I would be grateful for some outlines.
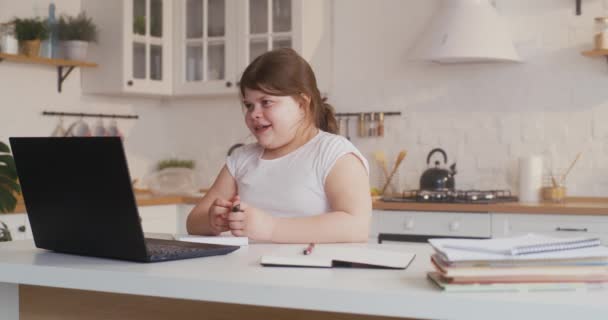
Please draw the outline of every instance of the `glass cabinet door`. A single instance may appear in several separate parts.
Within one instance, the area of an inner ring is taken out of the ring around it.
[[[133,5],[132,20],[133,24],[132,33],[132,67],[131,78],[137,80],[143,80],[162,81],[164,77],[163,72],[163,57],[165,48],[163,38],[163,5],[165,5],[164,0],[133,0]],[[129,85],[133,85],[131,80]]]
[[[185,29],[183,41],[183,62],[182,66],[185,72],[181,73],[185,76],[184,82],[205,82],[219,80],[225,80],[227,75],[227,44],[226,15],[227,11],[226,0],[186,0],[184,16]]]
[[[263,53],[276,48],[289,47],[293,47],[293,26],[292,22],[293,18],[292,4],[292,0],[248,0],[248,16],[247,43],[246,48],[248,55],[248,62],[252,61],[258,56]]]

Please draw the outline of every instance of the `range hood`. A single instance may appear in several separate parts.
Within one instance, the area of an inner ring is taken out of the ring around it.
[[[505,62],[519,62],[521,59],[514,47],[508,31],[504,23],[488,0],[443,0],[429,27],[419,43],[417,57],[439,63]]]

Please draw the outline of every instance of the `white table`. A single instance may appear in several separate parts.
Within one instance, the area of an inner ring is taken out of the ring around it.
[[[275,249],[279,245],[253,244],[225,256],[146,264],[60,254],[34,248],[33,242],[25,240],[0,244],[0,307],[2,319],[19,319],[19,294],[21,290],[21,319],[29,319],[33,312],[43,313],[58,312],[82,312],[76,318],[82,318],[84,313],[94,319],[108,318],[109,307],[113,318],[120,318],[120,304],[129,312],[158,314],[173,305],[177,311],[189,307],[194,312],[222,313],[231,312],[234,317],[246,319],[286,319],[291,311],[322,319],[339,318],[388,317],[459,319],[605,319],[608,314],[608,290],[593,291],[496,293],[447,293],[439,291],[426,277],[426,272],[432,269],[429,261],[430,247],[425,244],[385,245],[363,244],[360,246],[379,246],[389,249],[397,248],[418,254],[413,263],[407,270],[282,268],[261,267],[258,262],[260,256]],[[95,304],[96,308],[87,307],[88,300]],[[157,311],[151,311],[155,305],[163,305]],[[65,314],[57,318],[70,319]]]

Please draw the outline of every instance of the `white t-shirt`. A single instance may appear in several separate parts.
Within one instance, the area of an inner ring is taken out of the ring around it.
[[[235,150],[227,159],[227,168],[236,181],[239,195],[242,201],[250,205],[263,210],[275,216],[287,217],[310,216],[332,211],[325,193],[325,181],[333,166],[339,158],[351,152],[361,160],[369,175],[369,165],[365,158],[353,144],[344,137],[319,130],[319,133],[304,145],[286,155],[276,159],[268,160],[262,159],[264,148],[257,143],[249,144]]]

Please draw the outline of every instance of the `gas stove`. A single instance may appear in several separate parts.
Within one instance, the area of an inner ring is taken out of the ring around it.
[[[446,189],[444,190],[413,190],[405,191],[399,196],[387,197],[383,197],[382,200],[388,202],[417,202],[440,203],[475,203],[482,204],[519,201],[517,197],[512,195],[509,190],[452,190]]]

